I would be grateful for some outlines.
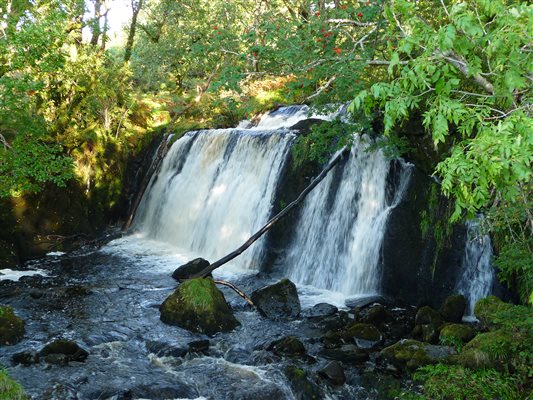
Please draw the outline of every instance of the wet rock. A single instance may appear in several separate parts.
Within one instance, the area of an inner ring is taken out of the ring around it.
[[[374,324],[378,326],[382,326],[386,322],[391,320],[392,318],[391,314],[387,311],[386,307],[380,304],[377,304],[361,311],[359,318],[361,322],[367,323]]]
[[[84,398],[91,399],[114,400],[122,400],[145,399],[157,400],[176,399],[193,399],[199,396],[198,392],[194,388],[190,387],[183,383],[179,382],[173,382],[172,385],[165,385],[154,382],[149,385],[145,384],[139,385],[129,389],[121,388],[101,388],[86,394]]]
[[[168,343],[157,341],[146,341],[146,348],[149,353],[153,353],[159,357],[177,357],[177,358],[185,356],[187,352],[187,349],[178,347]]]
[[[441,343],[451,344],[462,343],[467,343],[475,337],[476,333],[475,329],[470,326],[462,324],[447,324],[441,329],[439,339]]]
[[[200,272],[211,264],[208,261],[202,258],[197,258],[179,267],[173,272],[172,277],[177,280],[180,281],[188,279],[192,276]]]
[[[57,399],[66,400],[78,400],[78,397],[76,393],[76,390],[66,385],[60,384],[56,384],[44,392],[42,396],[42,400],[59,400]]]
[[[347,344],[341,346],[337,348],[325,348],[320,351],[319,355],[325,358],[342,362],[350,364],[357,364],[362,363],[368,360],[369,356],[368,352],[352,344]]]
[[[338,312],[338,308],[336,306],[326,303],[319,303],[309,309],[302,312],[302,316],[309,318],[317,318],[328,317],[334,315]]]
[[[28,350],[26,351],[25,351],[13,354],[13,355],[11,359],[13,363],[13,364],[18,365],[16,364],[29,365],[39,363],[39,354],[34,351]]]
[[[208,351],[210,346],[209,340],[199,340],[197,341],[193,341],[188,344],[189,352],[200,353],[204,353]]]
[[[219,332],[227,332],[232,330],[240,324],[235,318],[231,309],[225,299],[223,294],[216,287],[212,279],[197,278],[188,280],[180,284],[173,294],[168,297],[163,303],[160,308],[160,319],[165,323],[178,326],[191,331],[204,333],[208,335],[213,335]]]
[[[24,325],[24,321],[16,315],[11,307],[5,306],[0,306],[0,346],[7,345],[11,345],[15,344],[20,341],[23,337],[25,330]]]
[[[373,295],[373,296],[349,299],[346,302],[346,306],[349,308],[357,308],[362,309],[368,306],[377,302],[386,302],[386,298],[385,300],[382,296]]]
[[[371,324],[361,323],[355,323],[347,328],[343,334],[346,339],[350,338],[356,343],[358,347],[365,349],[369,349],[374,347],[382,340],[382,336],[379,330],[375,326]]]
[[[455,349],[450,346],[440,346],[432,345],[414,340],[408,339],[403,339],[395,344],[384,349],[380,353],[379,357],[400,370],[408,369],[409,370],[414,370],[424,365],[433,364],[444,361],[456,353]]]
[[[326,379],[331,383],[336,386],[342,386],[346,381],[346,377],[343,368],[340,363],[336,361],[331,361],[333,362],[328,363],[325,367],[318,372],[319,376],[320,376]]]
[[[442,318],[439,312],[435,310],[428,306],[424,306],[419,309],[416,315],[415,320],[415,325],[426,325],[430,324],[439,327],[443,322]]]
[[[318,400],[323,398],[322,392],[318,386],[314,383],[309,380],[308,373],[302,369],[295,366],[287,366],[284,372],[286,376],[290,383],[294,396],[296,400]]]
[[[350,323],[354,320],[350,318],[350,314],[345,311],[341,311],[331,316],[320,319],[318,324],[323,330],[328,331],[337,330],[341,329]]]
[[[270,344],[267,348],[267,350],[271,351],[275,354],[281,356],[286,356],[290,357],[301,356],[305,355],[306,351],[305,347],[301,341],[297,338],[293,336],[288,336],[281,339],[275,341]]]
[[[290,127],[291,130],[295,130],[299,131],[299,134],[304,136],[309,134],[310,133],[313,126],[318,125],[324,122],[324,120],[315,118],[309,118],[300,121]]]
[[[295,284],[287,279],[283,279],[276,283],[253,292],[251,298],[260,313],[267,318],[276,320],[279,319],[292,319],[297,317],[301,310],[300,303]]]
[[[73,341],[67,340],[57,340],[48,344],[39,352],[39,356],[44,358],[47,363],[58,364],[65,364],[71,361],[84,362],[88,356],[90,354]]]
[[[90,295],[92,292],[88,289],[82,286],[70,286],[72,287],[67,287],[64,291],[65,296],[70,297],[78,297]]]
[[[466,300],[465,296],[460,294],[456,295],[452,295],[447,297],[444,302],[440,309],[440,313],[445,321],[459,323],[462,319],[466,305]]]

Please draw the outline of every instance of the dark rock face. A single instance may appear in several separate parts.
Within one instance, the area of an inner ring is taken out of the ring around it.
[[[292,357],[305,355],[306,351],[305,347],[301,341],[297,338],[293,336],[289,336],[273,342],[266,348],[269,350],[280,356],[287,356]]]
[[[210,265],[209,261],[202,258],[197,258],[179,267],[173,272],[172,277],[177,280],[180,281],[188,279],[195,274],[199,273]]]
[[[24,325],[25,327],[24,321],[16,315],[11,307],[0,306],[0,346],[5,345],[11,345],[15,344],[21,340],[24,334],[25,330]]]
[[[324,368],[319,371],[319,376],[320,376],[326,379],[335,386],[342,386],[346,381],[346,377],[343,368],[340,363],[336,361],[331,361],[333,362],[328,363]]]
[[[440,312],[444,319],[449,322],[453,322],[457,323],[461,322],[464,312],[466,305],[466,300],[465,296],[458,294],[460,295],[452,295],[447,297],[444,302],[440,309]]]
[[[39,353],[39,357],[44,358],[47,363],[56,364],[65,364],[71,361],[83,362],[88,357],[89,353],[74,342],[69,340],[58,340],[46,345]]]
[[[402,200],[389,214],[382,249],[382,293],[400,303],[419,305],[428,304],[434,307],[439,307],[447,296],[454,291],[455,285],[464,251],[466,230],[463,226],[455,225],[449,235],[440,235],[434,224],[438,221],[446,221],[449,204],[446,199],[438,194],[438,186],[430,177],[425,175],[415,168],[412,168],[410,181]],[[393,194],[401,171],[399,162],[392,162],[389,174],[389,189]]]
[[[281,319],[292,319],[297,317],[301,310],[300,303],[295,284],[287,279],[282,279],[281,281],[253,292],[251,298],[260,313],[267,318],[276,320]]]
[[[231,309],[227,303],[222,293],[216,287],[212,279],[197,278],[188,280],[179,285],[175,292],[164,301],[160,308],[161,313],[160,318],[162,322],[172,325],[176,325],[191,331],[204,333],[208,335],[213,335],[218,332],[228,332],[232,330],[240,324],[235,318]]]

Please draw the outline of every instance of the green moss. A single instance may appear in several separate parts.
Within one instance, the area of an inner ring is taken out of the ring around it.
[[[381,334],[377,328],[371,324],[361,323],[357,323],[350,326],[346,331],[346,336],[358,339],[368,340],[369,341],[376,342],[381,340]]]
[[[0,369],[0,400],[25,400],[29,397],[25,394],[24,390],[20,384],[12,379],[5,371]]]
[[[474,314],[485,326],[493,327],[498,325],[498,315],[502,312],[504,312],[512,308],[512,305],[504,302],[496,296],[490,296],[480,300],[476,304],[474,310]]]
[[[4,306],[0,306],[0,346],[5,345],[11,345],[16,343],[21,340],[24,334],[24,322],[19,317],[15,315],[13,309],[10,307]]]
[[[462,347],[462,344],[468,342],[474,338],[476,334],[475,330],[471,327],[467,325],[459,324],[447,324],[441,329],[439,339],[442,344],[447,345],[452,345],[458,347]]]
[[[437,362],[426,350],[429,344],[409,339],[405,339],[397,343],[382,350],[381,356],[390,362],[398,368],[402,369],[405,368],[413,370],[417,369],[418,367]]]
[[[510,363],[513,353],[513,341],[515,338],[507,332],[501,329],[496,331],[483,333],[479,334],[465,346],[462,352],[457,358],[459,364],[469,368],[503,368]]]
[[[160,308],[162,321],[169,324],[178,326],[196,332],[201,332],[211,335],[223,331],[230,331],[239,325],[232,312],[223,295],[216,287],[212,279],[206,278],[197,278],[183,282],[163,303]]]

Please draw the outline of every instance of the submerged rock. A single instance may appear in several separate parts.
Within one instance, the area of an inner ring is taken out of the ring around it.
[[[178,281],[182,281],[190,278],[194,275],[200,272],[211,264],[208,261],[202,258],[197,258],[184,264],[179,267],[173,272],[172,277]]]
[[[204,333],[208,335],[213,335],[219,332],[228,332],[232,330],[240,324],[235,318],[229,305],[228,305],[222,292],[217,289],[212,279],[208,278],[197,278],[188,280],[180,284],[176,290],[164,301],[160,308],[160,319],[165,323],[178,326],[191,331]]]
[[[454,322],[459,323],[462,319],[466,305],[466,299],[464,295],[459,294],[457,295],[452,295],[447,297],[444,302],[440,309],[440,313],[444,319],[449,322]]]
[[[15,344],[20,341],[23,337],[25,330],[24,325],[24,321],[16,315],[11,307],[5,306],[0,306],[0,346],[5,345],[11,345]]]
[[[299,315],[301,308],[300,303],[295,284],[287,279],[283,279],[276,283],[253,292],[251,298],[260,313],[265,317],[276,320],[276,319],[295,318]]]
[[[408,339],[404,339],[382,350],[380,354],[380,358],[390,363],[395,367],[401,370],[405,369],[414,370],[424,365],[433,364],[444,361],[448,358],[456,353],[455,349],[450,346],[440,346],[432,345],[414,340]]]
[[[39,356],[44,358],[47,363],[56,364],[66,364],[71,361],[76,361],[81,362],[85,361],[89,354],[88,352],[79,346],[76,342],[68,340],[57,340],[48,344],[39,352]]]
[[[323,398],[322,392],[318,386],[314,383],[309,380],[308,373],[302,369],[292,365],[287,367],[284,372],[291,385],[294,396],[297,400],[318,400]]]
[[[320,376],[326,379],[331,383],[336,386],[342,386],[346,382],[346,378],[343,367],[340,363],[336,361],[331,361],[333,362],[328,363],[324,368],[319,371],[319,376]]]
[[[16,364],[29,365],[39,363],[39,354],[35,351],[28,350],[26,351],[25,351],[13,354],[12,358],[11,359],[13,363],[13,364],[18,365]]]

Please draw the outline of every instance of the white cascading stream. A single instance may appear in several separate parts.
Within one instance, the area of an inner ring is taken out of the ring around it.
[[[467,239],[462,264],[463,272],[456,285],[456,290],[467,298],[467,308],[464,315],[469,319],[473,318],[475,304],[479,300],[490,295],[495,276],[494,270],[491,264],[492,254],[492,247],[489,235],[481,233],[479,225],[479,220],[471,220],[466,223],[467,229]]]
[[[278,176],[286,160],[294,136],[285,129],[274,134],[270,131],[225,129],[191,132],[174,143],[164,160],[158,173],[154,177],[140,205],[134,227],[150,239],[165,242],[208,259],[212,262],[234,250],[243,243],[269,219]],[[259,240],[233,263],[244,269],[258,269],[262,258],[263,241]]]
[[[334,169],[313,191],[305,201],[296,230],[296,236],[291,245],[284,263],[289,277],[298,283],[339,292],[345,295],[358,295],[375,294],[379,291],[380,275],[379,267],[380,253],[388,212],[397,205],[401,198],[409,180],[410,168],[405,164],[399,184],[391,204],[387,204],[386,188],[389,163],[381,151],[366,151],[367,145],[357,141],[352,148],[350,155],[342,171],[341,183],[336,189],[335,174]]]

